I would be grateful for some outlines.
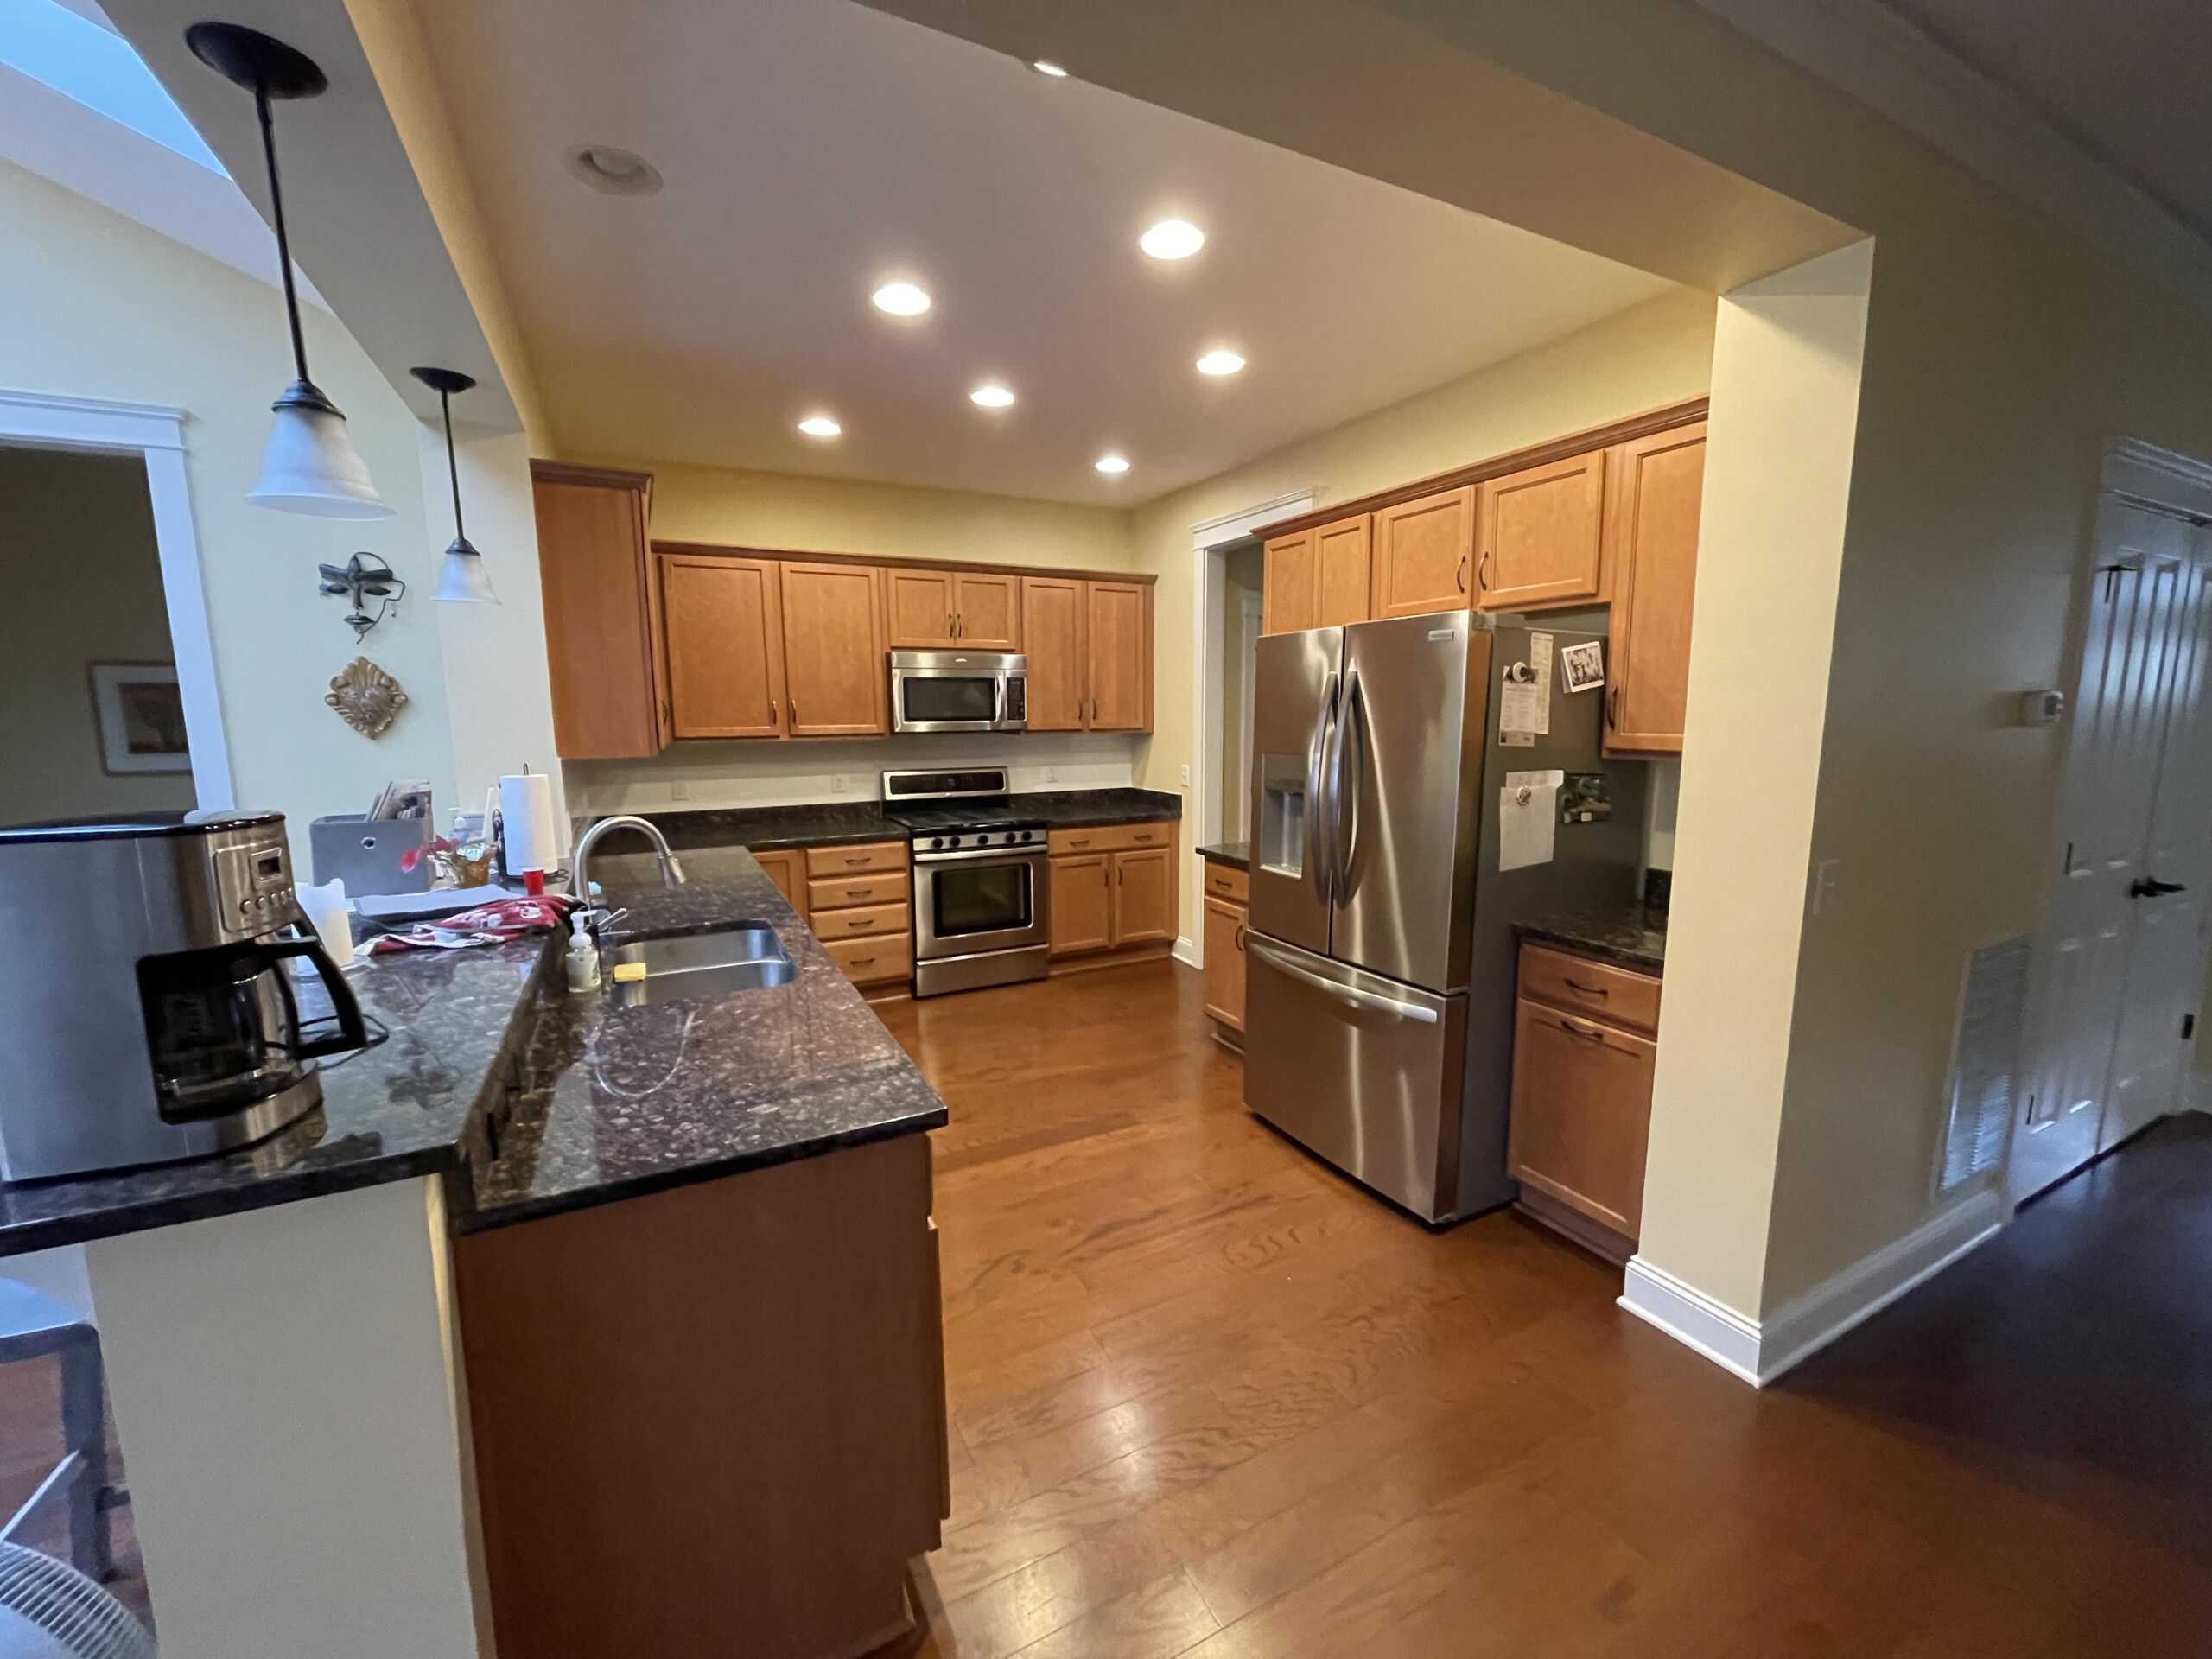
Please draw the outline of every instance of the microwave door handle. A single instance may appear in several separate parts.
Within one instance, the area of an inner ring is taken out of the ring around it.
[[[1265,939],[1247,935],[1246,950],[1283,973],[1350,1005],[1431,1025],[1440,1022],[1439,1011],[1332,980],[1314,973],[1270,948]]]
[[[992,729],[1001,729],[1004,724],[1007,692],[1007,675],[1002,671],[994,676],[994,710],[991,721]]]
[[[362,1012],[352,988],[317,938],[272,941],[258,947],[265,961],[271,963],[293,957],[304,957],[310,962],[330,997],[340,1027],[337,1036],[302,1042],[294,1052],[296,1058],[312,1058],[367,1047],[369,1038]]]

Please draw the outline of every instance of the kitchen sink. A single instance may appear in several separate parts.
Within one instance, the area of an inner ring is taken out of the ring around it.
[[[630,941],[602,953],[602,973],[616,1006],[631,1007],[718,995],[736,991],[769,988],[790,982],[797,970],[772,927],[748,920],[709,932]]]

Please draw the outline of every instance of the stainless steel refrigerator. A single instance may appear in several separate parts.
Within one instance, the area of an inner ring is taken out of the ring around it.
[[[1461,1218],[1510,1201],[1516,1189],[1504,1170],[1516,974],[1515,921],[1636,897],[1643,854],[1645,766],[1600,755],[1603,686],[1571,690],[1562,649],[1605,637],[1557,628],[1498,626],[1461,610],[1265,637],[1259,640],[1255,692],[1244,1099],[1254,1112],[1382,1195],[1433,1224]],[[1549,857],[1530,861],[1549,830]]]

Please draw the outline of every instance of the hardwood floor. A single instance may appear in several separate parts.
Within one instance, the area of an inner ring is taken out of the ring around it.
[[[891,1651],[916,1659],[1134,1659],[1482,1655],[1995,1656],[2200,1654],[2212,1648],[2212,1122],[2165,1125],[1780,1387],[1756,1393],[1616,1308],[1619,1274],[1503,1212],[1437,1236],[1345,1182],[1243,1110],[1239,1063],[1205,1037],[1196,974],[1155,963],[881,1010],[952,1108],[936,1143],[954,1468],[954,1516],[913,1583],[928,1628]]]

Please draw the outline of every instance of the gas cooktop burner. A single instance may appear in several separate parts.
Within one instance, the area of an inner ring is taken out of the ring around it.
[[[887,810],[886,816],[917,836],[975,832],[1043,830],[1046,824],[1042,819],[1020,814],[1009,806],[994,808],[988,804],[969,802],[957,805],[929,808],[902,806]]]

